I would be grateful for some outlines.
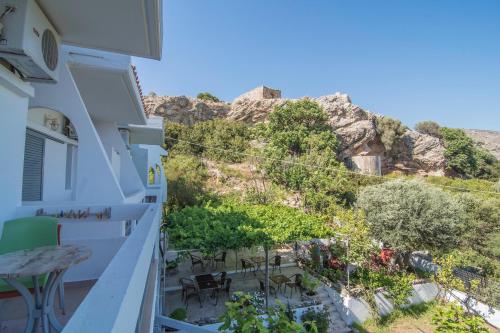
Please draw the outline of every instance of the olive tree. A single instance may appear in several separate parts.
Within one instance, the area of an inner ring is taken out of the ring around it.
[[[464,213],[459,204],[447,193],[418,181],[395,180],[381,184],[367,187],[361,192],[357,203],[365,212],[371,235],[377,240],[398,251],[404,257],[404,264],[408,265],[411,252],[417,250],[429,250],[435,252],[445,252],[454,248],[459,244],[464,223]]]

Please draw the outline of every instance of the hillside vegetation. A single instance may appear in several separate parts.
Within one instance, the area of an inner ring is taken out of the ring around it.
[[[459,251],[460,265],[477,267],[492,280],[500,280],[500,190],[498,184],[498,161],[484,164],[483,152],[469,145],[460,132],[449,129],[439,130],[447,144],[450,167],[463,171],[470,179],[461,178],[404,176],[393,174],[383,177],[367,176],[350,172],[338,157],[339,148],[342,144],[328,123],[328,116],[316,102],[306,99],[293,102],[289,101],[276,106],[267,123],[248,124],[226,119],[215,119],[188,125],[167,122],[165,126],[166,139],[165,144],[170,156],[165,161],[169,190],[168,204],[169,222],[180,227],[183,221],[212,220],[227,210],[250,217],[277,216],[289,227],[303,220],[317,228],[319,221],[331,230],[347,232],[359,236],[352,241],[353,256],[359,255],[366,258],[371,247],[366,245],[370,238],[382,241],[402,253],[414,250],[427,250],[437,256]],[[390,137],[396,138],[403,130],[391,123],[385,126],[394,129],[383,144],[390,144]],[[405,229],[397,230],[391,226],[396,219],[407,224]],[[329,234],[320,228],[311,237]],[[490,292],[498,303],[498,293]],[[400,231],[398,243],[392,240]],[[264,224],[273,225],[265,219]]]

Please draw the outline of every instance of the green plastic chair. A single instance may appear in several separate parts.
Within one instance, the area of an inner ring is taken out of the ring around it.
[[[26,249],[30,249],[43,246],[58,245],[57,227],[58,223],[56,218],[41,216],[16,219],[4,222],[2,234],[0,240],[0,255],[6,253]],[[6,284],[4,280],[0,279],[0,292],[13,291],[13,288]],[[33,288],[33,283],[31,278],[27,277],[17,280],[29,288]],[[43,286],[48,276],[40,277],[40,285]]]

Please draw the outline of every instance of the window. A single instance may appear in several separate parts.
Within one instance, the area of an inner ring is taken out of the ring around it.
[[[148,184],[151,185],[155,183],[155,169],[154,171],[153,167],[150,167],[148,173]]]
[[[156,166],[156,172],[158,176],[158,183],[160,182],[161,178],[161,169],[159,165],[157,163]]]

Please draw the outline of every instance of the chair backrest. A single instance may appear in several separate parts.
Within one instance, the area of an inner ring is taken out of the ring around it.
[[[281,264],[281,256],[277,255],[275,257],[275,264],[276,266],[280,266]]]
[[[229,292],[232,280],[233,279],[229,278],[226,280],[226,284],[225,291],[228,292]]]
[[[42,246],[58,245],[58,226],[57,219],[52,217],[36,216],[11,220],[4,222],[2,234],[0,240],[0,254],[21,250],[34,248]]]
[[[194,286],[194,282],[191,279],[187,278],[181,278],[180,277],[179,282],[182,286],[183,288],[185,287]]]

